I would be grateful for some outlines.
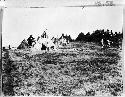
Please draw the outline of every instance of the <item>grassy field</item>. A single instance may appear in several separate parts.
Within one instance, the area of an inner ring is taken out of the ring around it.
[[[30,95],[45,96],[49,95],[62,96],[101,96],[99,95],[108,96],[112,96],[110,95],[116,96],[121,95],[123,91],[122,69],[122,64],[120,55],[121,51],[120,49],[114,48],[105,49],[101,49],[101,47],[93,43],[81,43],[75,42],[77,43],[70,43],[68,46],[61,48],[57,51],[52,51],[48,52],[42,51],[32,52],[29,50],[14,50],[16,51],[11,50],[4,52],[3,53],[3,93],[6,95],[19,95],[17,96],[26,95],[24,96]]]

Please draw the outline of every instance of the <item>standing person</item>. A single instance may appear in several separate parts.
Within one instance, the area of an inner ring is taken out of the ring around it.
[[[10,45],[9,44],[9,49],[11,49]]]
[[[33,39],[36,39],[32,37],[32,35],[30,35],[30,37],[27,39],[29,46],[32,46],[32,44],[35,40]]]
[[[104,48],[104,39],[102,37],[101,42],[102,48]]]

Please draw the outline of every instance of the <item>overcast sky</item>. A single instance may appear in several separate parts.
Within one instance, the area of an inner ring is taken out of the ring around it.
[[[74,7],[70,8],[66,7],[49,7],[47,8],[8,8],[4,9],[3,20],[3,35],[2,33],[3,41],[3,46],[9,45],[10,44],[12,46],[18,46],[22,40],[28,38],[28,37],[31,33],[35,37],[36,37],[44,32],[43,31],[47,28],[48,29],[47,34],[48,32],[49,37],[56,36],[58,35],[59,36],[63,33],[70,35],[71,35],[72,38],[76,38],[80,32],[85,32],[83,33],[91,32],[97,29],[107,29],[119,32],[122,30],[123,18],[123,8],[121,7],[87,7],[83,9],[79,7]],[[77,0],[73,0],[75,1]]]

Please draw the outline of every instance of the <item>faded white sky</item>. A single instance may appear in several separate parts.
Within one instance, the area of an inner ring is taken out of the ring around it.
[[[58,35],[59,36],[63,33],[65,34],[66,32],[69,36],[70,34],[72,38],[76,38],[79,33],[81,32],[88,33],[86,32],[91,32],[97,29],[108,29],[119,32],[120,31],[122,30],[123,18],[123,8],[121,7],[88,7],[83,9],[79,7],[74,7],[70,8],[66,7],[50,7],[46,8],[21,8],[8,8],[4,10],[3,21],[3,35],[2,33],[3,41],[3,46],[9,45],[10,44],[12,46],[18,46],[22,40],[28,38],[29,34],[33,34],[34,37],[36,37],[41,34],[45,29],[46,28],[48,29],[47,33],[48,33],[50,37]]]

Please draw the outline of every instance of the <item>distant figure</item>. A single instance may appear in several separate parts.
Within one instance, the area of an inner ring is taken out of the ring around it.
[[[42,50],[46,50],[48,48],[42,43],[41,51]]]
[[[41,38],[48,38],[48,36],[45,30],[41,36]]]
[[[108,47],[111,47],[111,41],[109,40],[107,40],[108,44]]]
[[[103,49],[104,47],[104,41],[103,37],[101,41],[102,47]]]
[[[9,49],[11,49],[10,45],[9,44]]]
[[[3,47],[3,51],[7,50],[5,49],[7,48]]]
[[[32,36],[31,34],[30,37],[27,39],[29,46],[32,46],[32,43],[36,41],[33,39],[36,39],[32,37]]]
[[[37,41],[40,39],[40,36],[38,36]]]

